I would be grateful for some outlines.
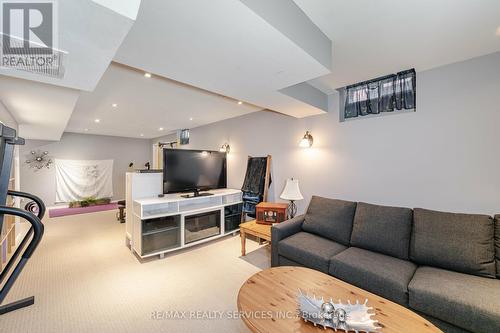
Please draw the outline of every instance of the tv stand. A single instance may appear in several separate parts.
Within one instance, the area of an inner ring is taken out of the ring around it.
[[[166,253],[210,241],[237,232],[241,221],[242,201],[242,191],[234,189],[219,189],[201,193],[197,191],[198,196],[188,195],[177,193],[166,194],[160,198],[156,196],[136,199],[131,203],[133,224],[131,241],[130,242],[131,250],[141,258],[156,256],[162,257]]]
[[[181,195],[181,197],[186,198],[188,198],[201,197],[214,195],[213,193],[207,192],[201,192],[197,189],[193,191],[195,193],[191,194]]]

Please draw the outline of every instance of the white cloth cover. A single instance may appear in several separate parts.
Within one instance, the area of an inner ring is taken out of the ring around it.
[[[55,159],[56,181],[56,202],[68,202],[82,199],[87,197],[104,198],[111,198],[113,194],[112,176],[113,172],[113,160],[69,160]]]

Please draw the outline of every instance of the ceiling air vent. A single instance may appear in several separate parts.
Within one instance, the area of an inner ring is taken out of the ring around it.
[[[63,78],[65,73],[64,62],[67,52],[62,51],[29,41],[24,40],[17,37],[1,33],[0,44],[1,60],[0,67],[28,72],[54,78]]]

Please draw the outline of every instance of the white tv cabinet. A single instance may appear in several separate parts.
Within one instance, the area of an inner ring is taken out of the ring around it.
[[[213,240],[238,231],[238,227],[241,217],[242,191],[233,189],[220,189],[208,191],[212,195],[186,198],[182,197],[183,194],[167,194],[163,197],[152,197],[133,200],[132,235],[130,244],[132,251],[142,258],[159,255],[161,258],[166,253]]]

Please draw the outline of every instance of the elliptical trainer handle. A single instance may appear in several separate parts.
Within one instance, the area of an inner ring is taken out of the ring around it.
[[[7,194],[13,196],[25,198],[29,199],[33,201],[38,205],[39,209],[38,213],[37,214],[38,218],[41,220],[45,214],[46,210],[45,204],[43,202],[40,198],[32,194],[24,192],[11,190],[8,190]],[[29,211],[30,210],[26,209],[27,210]]]
[[[31,225],[28,231],[3,270],[0,273],[0,284],[3,282],[14,263],[30,237],[32,233],[33,235],[30,242],[22,254],[15,267],[3,286],[0,290],[0,305],[4,300],[26,264],[36,249],[42,238],[44,230],[44,226],[39,218],[30,212],[14,207],[0,206],[0,214],[13,215],[27,220]]]
[[[41,240],[44,232],[44,226],[39,218],[32,213],[18,208],[5,206],[0,206],[0,214],[12,215],[17,216],[26,220],[31,224],[31,228],[33,232],[33,236],[32,239],[26,248],[22,255],[22,259],[23,258],[29,259],[37,247]],[[28,237],[29,235],[24,236]],[[42,206],[44,208],[43,203]]]

